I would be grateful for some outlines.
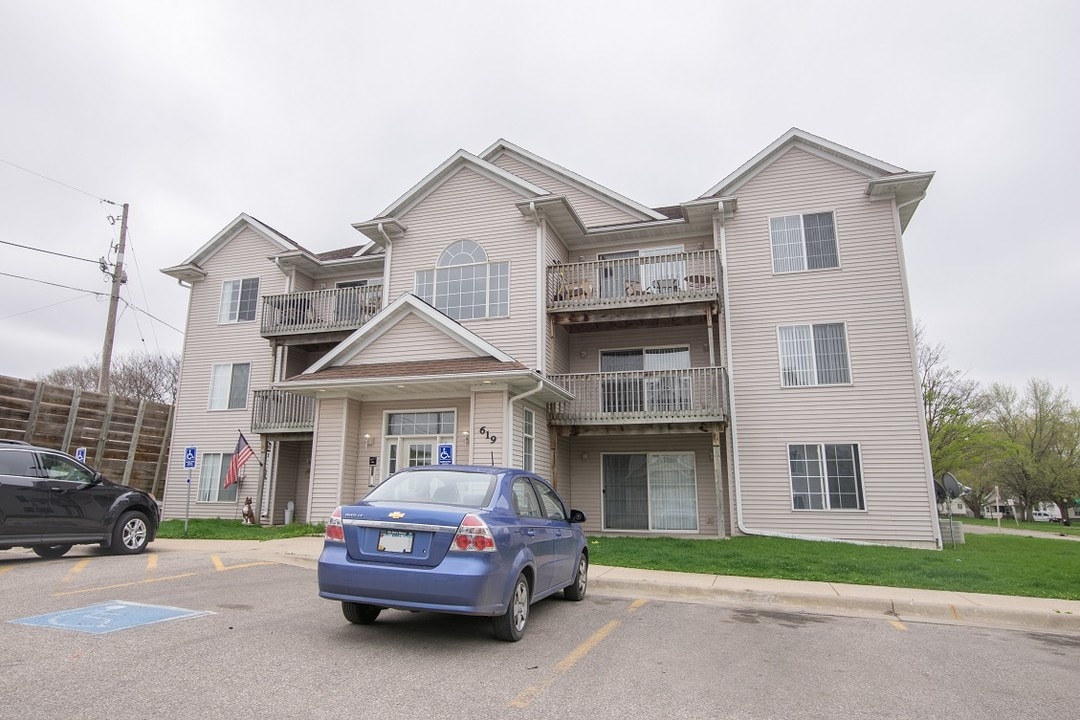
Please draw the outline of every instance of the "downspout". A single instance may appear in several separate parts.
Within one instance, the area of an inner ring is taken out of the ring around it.
[[[507,407],[507,417],[505,422],[507,442],[506,443],[507,453],[506,455],[506,466],[513,466],[514,429],[513,425],[514,415],[514,406],[516,402],[539,392],[545,388],[545,381],[542,377],[538,382],[537,386],[518,395],[510,397]]]
[[[736,408],[732,342],[731,319],[732,308],[729,295],[730,282],[727,276],[728,270],[726,232],[725,226],[722,222],[719,226],[721,262],[721,277],[723,281],[723,300],[726,319],[725,326],[726,355],[728,380],[729,425],[731,434],[732,472],[735,494],[736,525],[739,531],[747,535],[752,535],[824,542],[841,542],[860,545],[878,545],[876,543],[842,540],[831,538],[753,529],[744,524],[740,471],[737,413]]]
[[[535,206],[535,201],[529,201],[529,213],[532,217],[536,226],[535,260],[539,281],[537,285],[536,342],[536,365],[534,369],[541,375],[545,375],[547,350],[545,329],[546,317],[546,297],[547,277],[543,259],[544,229],[544,220]]]
[[[385,308],[388,304],[389,290],[389,277],[392,255],[392,242],[385,230],[382,222],[379,222],[377,226],[378,233],[384,238],[386,243],[384,261],[382,297],[381,307]]]

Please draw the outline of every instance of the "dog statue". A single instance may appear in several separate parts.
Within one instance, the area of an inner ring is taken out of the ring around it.
[[[252,504],[252,499],[247,496],[242,511],[242,524],[249,525],[255,524],[255,515]]]

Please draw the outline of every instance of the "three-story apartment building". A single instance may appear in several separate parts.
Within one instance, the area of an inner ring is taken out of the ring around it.
[[[361,244],[327,253],[313,253],[258,220],[243,214],[180,265],[163,270],[192,288],[172,449],[198,445],[201,462],[189,487],[182,462],[171,462],[164,498],[166,517],[235,517],[240,497],[256,497],[267,521],[323,521],[338,504],[354,500],[400,467],[447,462],[520,466],[549,477],[571,504],[587,513],[586,532],[711,536],[766,534],[932,547],[940,546],[901,238],[933,175],[906,171],[794,128],[699,197],[672,207],[649,208],[504,140],[475,155],[459,150],[375,218],[355,224]],[[240,486],[223,484],[239,430],[243,430],[265,468],[250,463]]]

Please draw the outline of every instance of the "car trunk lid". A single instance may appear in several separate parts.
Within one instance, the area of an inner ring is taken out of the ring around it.
[[[363,502],[341,508],[341,519],[349,558],[359,561],[433,567],[441,563],[450,547],[458,527],[470,509],[461,507],[393,502]]]

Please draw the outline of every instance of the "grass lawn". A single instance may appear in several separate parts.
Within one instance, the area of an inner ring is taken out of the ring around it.
[[[683,572],[917,588],[1080,600],[1080,542],[1017,536],[967,534],[965,543],[938,551],[758,537],[738,537],[726,540],[627,537],[589,537],[591,560],[594,564]],[[265,540],[323,534],[322,525],[246,526],[235,520],[192,520],[185,535],[183,519],[162,522],[159,538],[249,539]],[[1049,523],[1027,523],[1042,531]]]

